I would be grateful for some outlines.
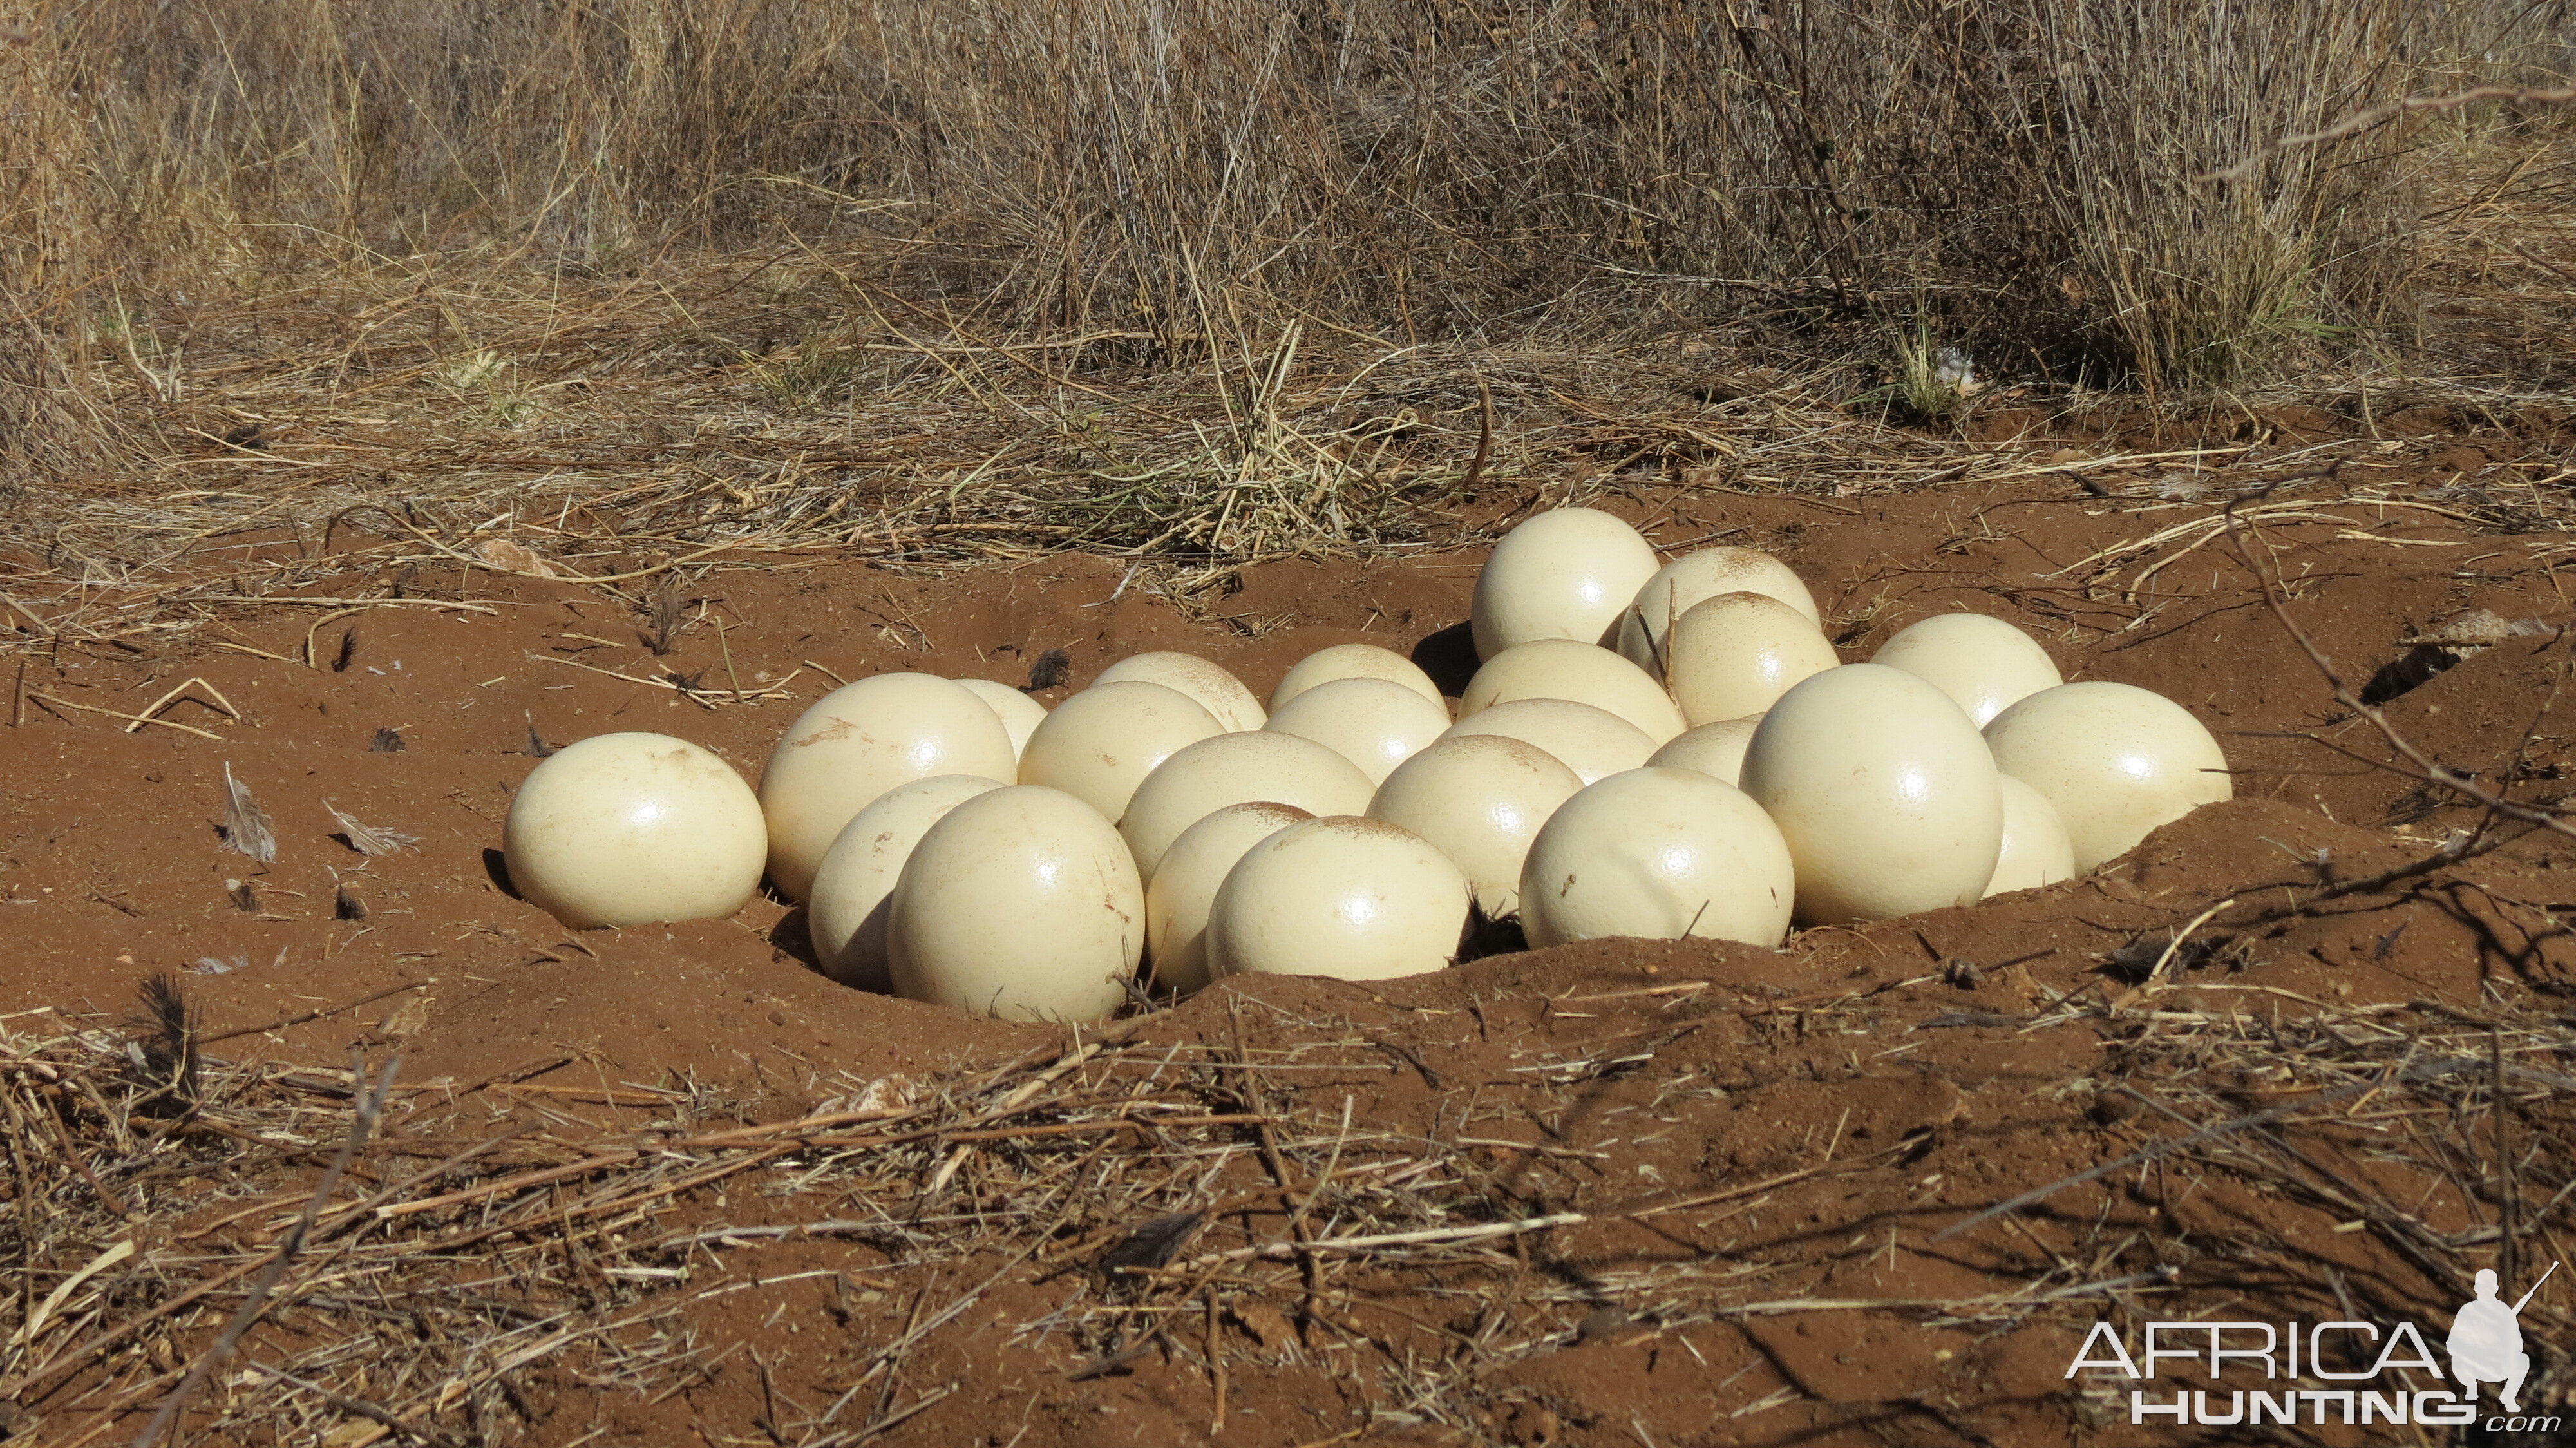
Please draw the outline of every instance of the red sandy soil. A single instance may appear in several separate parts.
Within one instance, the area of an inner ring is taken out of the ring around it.
[[[2155,688],[2195,711],[2231,754],[2239,798],[2175,824],[2097,875],[1955,911],[1798,935],[1779,953],[1720,944],[1611,941],[1497,957],[1378,987],[1284,978],[1226,985],[1134,1026],[1140,1042],[1362,1043],[1274,1086],[1380,1131],[1482,1138],[1505,1214],[1584,1210],[1594,1222],[1489,1250],[1546,1288],[1456,1374],[1473,1415],[1449,1424],[1391,1397],[1386,1362],[1438,1359],[1483,1326],[1420,1272],[1353,1268],[1334,1287],[1411,1317],[1340,1307],[1341,1337],[1248,1312],[1221,1325],[1232,1359],[1222,1437],[1204,1364],[1167,1345],[1080,1380],[1075,1340],[1020,1329],[1102,1289],[1023,1266],[912,1350],[903,1391],[956,1386],[883,1440],[946,1444],[1996,1442],[2126,1439],[2126,1417],[2063,1376],[2089,1308],[2012,1329],[1908,1309],[1714,1310],[1682,1326],[1649,1313],[1656,1273],[1742,1274],[1741,1303],[1961,1299],[2012,1291],[2077,1241],[2133,1239],[2063,1281],[2145,1273],[2265,1233],[2441,1322],[2447,1285],[2312,1204],[2132,1171],[1935,1245],[1941,1225],[2181,1128],[2104,1096],[2141,1008],[2033,1025],[2064,992],[2120,997],[2104,957],[2226,899],[2307,889],[2419,858],[2475,814],[2301,736],[2312,730],[2373,758],[2377,739],[2337,707],[2222,537],[2122,595],[2145,554],[2102,587],[2056,569],[2207,512],[2209,497],[2153,502],[2163,463],[2106,475],[2108,498],[2049,473],[1973,491],[1810,499],[1653,489],[1610,501],[1667,546],[1710,538],[1774,550],[1812,584],[1847,660],[1927,613],[1973,607],[2032,630],[2068,675]],[[387,1131],[439,1134],[482,1084],[694,1083],[752,1120],[785,1117],[887,1075],[925,1080],[1067,1045],[1063,1029],[986,1021],[833,986],[801,959],[793,913],[763,898],[731,920],[573,934],[504,891],[496,849],[531,727],[554,744],[609,730],[660,730],[709,746],[754,780],[773,739],[830,681],[901,669],[1019,681],[1042,650],[1070,652],[1068,691],[1130,652],[1184,648],[1234,669],[1259,695],[1313,649],[1356,640],[1415,650],[1453,694],[1464,681],[1463,620],[1478,556],[1272,564],[1185,608],[1087,556],[937,576],[843,561],[712,575],[669,657],[648,654],[635,615],[577,585],[419,574],[394,601],[319,626],[324,607],[247,607],[183,647],[26,650],[21,723],[0,733],[0,924],[11,944],[0,1004],[17,1032],[124,1019],[145,976],[174,969],[216,1034],[328,1012],[209,1046],[216,1054],[328,1065],[398,1045],[406,1080],[456,1082],[464,1104],[397,1116]],[[2541,835],[2410,884],[2276,922],[2188,968],[2152,1010],[2308,1015],[2386,1004],[2475,1014],[2563,1010],[2576,944],[2555,917],[2576,842]],[[837,1270],[689,1309],[698,1331],[753,1353],[674,1393],[544,1370],[491,1442],[768,1444],[779,1397],[815,1409],[907,1323],[929,1281],[981,1280],[1005,1255],[918,1269],[878,1246],[806,1241],[735,1245],[711,1271],[760,1277]],[[2411,497],[2532,446],[2498,433],[2345,458],[2284,496],[2329,515],[2260,531],[2299,620],[2358,685],[2419,631],[2464,608],[2565,624],[2558,536],[2355,500],[2361,491]],[[2485,649],[2390,704],[2390,720],[2448,764],[2543,792],[2567,767],[2566,646],[2545,632]],[[226,764],[274,818],[279,858],[262,869],[220,839]],[[193,676],[243,716],[181,701],[159,715],[221,737],[123,724],[48,700],[131,714]],[[674,1203],[675,1220],[793,1221],[806,1207],[737,1191]],[[1647,1058],[1555,1092],[1530,1067],[1629,1039]],[[2443,1233],[2489,1220],[2469,1185],[2425,1180],[2411,1210]],[[326,806],[421,837],[416,850],[367,859],[338,840]],[[1814,1170],[1726,1207],[1612,1221],[1612,1212]],[[2285,1321],[2287,1287],[2239,1282],[2191,1305]],[[1276,1214],[1212,1224],[1208,1245],[1281,1232]],[[696,697],[599,673],[693,677]],[[563,1110],[609,1127],[614,1093]],[[365,903],[363,921],[334,920],[340,888]]]

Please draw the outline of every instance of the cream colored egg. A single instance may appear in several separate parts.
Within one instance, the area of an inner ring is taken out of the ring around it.
[[[1134,654],[1104,669],[1092,686],[1129,680],[1161,684],[1193,698],[1229,732],[1260,729],[1268,717],[1260,701],[1233,673],[1206,659],[1172,650]]]
[[[1656,748],[1654,741],[1631,723],[1593,705],[1562,699],[1520,699],[1492,706],[1452,726],[1443,739],[1482,735],[1499,735],[1520,739],[1555,757],[1587,785],[1609,775],[1643,766]]]
[[[1477,578],[1472,601],[1471,632],[1479,659],[1489,659],[1512,646],[1538,639],[1559,638],[1597,644],[1614,639],[1619,615],[1658,568],[1653,549],[1634,528],[1612,515],[1594,509],[1569,507],[1538,514],[1517,526],[1498,543]]]
[[[1460,699],[1460,718],[1467,718],[1494,704],[1527,698],[1570,699],[1600,707],[1632,723],[1659,745],[1684,732],[1683,714],[1659,682],[1612,650],[1572,640],[1535,640],[1506,649],[1483,664],[1470,681]]]
[[[1694,770],[1652,766],[1611,776],[1574,795],[1540,831],[1525,862],[1521,885],[1521,921],[1533,947],[1606,937],[1681,938],[1684,934],[1776,947],[1789,927],[1796,890],[1789,848],[1766,813],[1739,789]]]
[[[1360,768],[1375,788],[1397,766],[1444,733],[1451,725],[1446,703],[1435,703],[1398,683],[1378,678],[1355,677],[1326,682],[1299,694],[1271,717],[1265,729],[1314,741],[1336,751]]]
[[[1963,611],[1924,619],[1900,631],[1879,648],[1870,661],[1916,674],[1939,687],[1965,710],[1980,728],[2019,700],[2062,683],[2062,676],[2044,649],[2026,633],[2003,620]]]
[[[880,992],[891,989],[887,945],[888,901],[907,859],[929,829],[965,800],[1006,786],[993,779],[951,775],[913,781],[890,790],[860,811],[842,831],[817,868],[808,908],[808,934],[823,974],[843,985]]]
[[[1682,713],[1692,727],[1761,713],[1796,684],[1839,663],[1833,647],[1803,614],[1767,595],[1738,591],[1703,600],[1684,613],[1667,640],[1667,677]]]
[[[1820,612],[1809,589],[1785,564],[1755,549],[1716,547],[1694,551],[1663,566],[1639,591],[1631,605],[1623,611],[1615,644],[1621,654],[1651,673],[1662,673],[1666,636],[1682,615],[1701,601],[1734,591],[1764,594],[1785,603],[1821,628]]]
[[[1796,865],[1798,921],[1820,925],[1884,918],[1977,901],[1994,873],[2003,833],[2003,807],[1995,763],[1965,712],[1931,684],[1899,669],[1860,663],[1824,671],[1795,686],[1768,711],[1746,750],[1741,786],[1777,824]]]
[[[1730,785],[1738,785],[1744,752],[1762,717],[1758,714],[1744,718],[1718,721],[1693,728],[1663,745],[1648,761],[1649,766],[1689,768]]]
[[[1268,707],[1273,714],[1301,693],[1320,684],[1343,678],[1360,677],[1380,678],[1400,684],[1445,707],[1445,699],[1428,674],[1403,655],[1373,645],[1345,644],[1330,646],[1309,655],[1290,668],[1270,696]]]
[[[1185,746],[1225,732],[1222,725],[1198,702],[1162,684],[1132,680],[1093,685],[1060,703],[1033,733],[1019,763],[1018,783],[1060,789],[1091,805],[1107,822],[1122,818],[1138,785],[1165,760]]]
[[[2073,846],[2055,808],[2036,790],[2007,773],[1998,776],[2004,809],[2004,830],[1995,873],[1983,894],[1988,897],[2019,890],[2038,888],[2073,877]]]
[[[953,773],[1007,779],[1015,771],[1012,738],[992,709],[974,694],[953,681],[917,673],[889,673],[857,681],[824,696],[799,716],[772,752],[758,792],[768,825],[770,879],[792,900],[804,902],[821,857],[853,816],[885,791],[913,779]]]
[[[1104,1018],[1124,1003],[1144,945],[1143,890],[1124,842],[1089,804],[1063,791],[1015,785],[987,792],[959,804],[929,829],[906,862],[889,902],[889,969],[896,992],[909,998],[1005,1019],[1082,1022]]]
[[[2113,682],[2078,682],[2038,692],[2007,708],[1986,727],[1985,736],[1999,768],[2037,790],[2056,810],[2070,838],[2074,871],[2089,872],[2133,847],[2151,831],[2203,805],[2232,798],[2232,782],[2223,753],[2211,734],[2189,711],[2152,691]]]
[[[1375,787],[1364,771],[1331,747],[1294,734],[1263,730],[1221,734],[1189,745],[1174,753],[1138,787],[1117,827],[1132,851],[1141,877],[1151,881],[1170,844],[1207,814],[1234,804],[1260,800],[1291,805],[1316,815],[1360,813]]]
[[[959,678],[956,682],[987,704],[1002,722],[1011,740],[1015,757],[1025,748],[1028,738],[1049,713],[1044,705],[1019,689],[993,681],[977,678]]]
[[[1233,867],[1254,845],[1287,827],[1315,817],[1309,811],[1263,800],[1226,806],[1191,825],[1168,849],[1145,894],[1148,957],[1155,989],[1193,993],[1210,982],[1205,932],[1214,897]]]
[[[1370,817],[1400,826],[1425,839],[1465,873],[1486,916],[1496,919],[1517,909],[1521,867],[1535,836],[1557,808],[1583,788],[1582,781],[1559,760],[1534,745],[1504,735],[1464,735],[1438,741],[1399,766],[1378,789],[1367,810]]]
[[[1255,973],[1317,975],[1349,980],[1386,979],[1444,969],[1456,955],[1466,927],[1471,890],[1464,874],[1427,841],[1397,826],[1362,817],[1326,817],[1290,826],[1252,846],[1227,875],[1210,908],[1206,937],[1210,971],[1217,977]]]
[[[592,737],[564,747],[538,764],[515,793],[504,825],[503,854],[511,885],[522,898],[576,929],[724,917],[743,907],[759,884],[768,838],[757,797],[725,760],[696,745],[656,733],[616,733]]]

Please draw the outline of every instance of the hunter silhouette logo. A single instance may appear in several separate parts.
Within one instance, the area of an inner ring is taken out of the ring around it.
[[[2142,1323],[2135,1356],[2111,1321],[2096,1321],[2066,1370],[2065,1377],[2118,1375],[2137,1385],[2128,1390],[2130,1426],[2145,1426],[2162,1419],[2171,1426],[2461,1426],[2480,1422],[2479,1385],[2495,1383],[2501,1412],[2483,1419],[2489,1432],[2556,1433],[2562,1418],[2524,1415],[2519,1395],[2533,1364],[2523,1342],[2518,1315],[2561,1265],[2553,1263],[2517,1301],[2501,1301],[2499,1273],[2484,1269],[2475,1274],[2475,1297],[2456,1311],[2447,1340],[2447,1373],[2428,1336],[2412,1322],[2155,1321]],[[2183,1377],[2205,1380],[2205,1388],[2175,1382],[2159,1369],[2175,1359],[2190,1364]],[[2144,1387],[2162,1376],[2171,1386]]]
[[[2475,1275],[2475,1298],[2456,1313],[2447,1343],[2455,1376],[2460,1380],[2462,1395],[2474,1402],[2481,1382],[2498,1383],[2501,1406],[2509,1413],[2520,1412],[2518,1395],[2530,1367],[2530,1356],[2523,1351],[2518,1319],[2520,1311],[2559,1265],[2555,1262],[2510,1308],[2499,1301],[2497,1272],[2482,1268]]]

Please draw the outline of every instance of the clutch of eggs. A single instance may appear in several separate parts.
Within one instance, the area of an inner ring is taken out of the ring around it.
[[[1184,995],[1226,975],[1287,972],[1371,980],[1444,968],[1481,919],[1516,917],[1532,946],[1606,937],[1708,937],[1771,946],[1799,926],[1885,918],[2053,884],[2123,854],[2154,828],[2232,792],[2224,754],[2191,712],[2147,690],[2105,681],[2066,682],[2044,644],[2003,620],[1960,611],[1923,618],[1889,637],[1866,662],[1847,662],[1823,632],[1814,593],[1784,564],[1751,548],[1713,547],[1667,560],[1612,514],[1566,507],[1529,518],[1500,541],[1476,582],[1469,625],[1481,664],[1454,705],[1412,658],[1371,644],[1336,644],[1299,659],[1263,696],[1213,660],[1164,650],[1118,659],[1052,710],[1009,684],[896,672],[858,680],[818,699],[778,739],[756,792],[710,751],[664,735],[603,734],[542,760],[516,794],[503,835],[516,891],[573,926],[616,926],[731,915],[766,877],[783,898],[806,905],[817,965],[836,981],[981,1014],[1072,1023],[1105,1017],[1143,989]]]

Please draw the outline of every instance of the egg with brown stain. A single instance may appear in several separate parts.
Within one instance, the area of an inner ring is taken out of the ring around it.
[[[1791,687],[1840,663],[1832,646],[1812,624],[1792,608],[1767,595],[1741,592],[1719,595],[1696,604],[1678,621],[1667,640],[1666,679],[1690,727],[1763,713]]]
[[[789,899],[801,903],[808,898],[815,869],[842,829],[865,806],[896,785],[945,773],[1009,779],[1017,768],[1010,733],[989,705],[956,682],[921,673],[888,673],[856,681],[825,695],[796,719],[772,752],[758,790],[769,833],[769,877]]]
[[[1257,697],[1233,673],[1207,659],[1176,651],[1152,651],[1123,658],[1101,672],[1092,685],[1132,680],[1161,684],[1187,695],[1205,707],[1227,731],[1258,730],[1268,715]]]
[[[1224,806],[1192,824],[1165,850],[1146,892],[1148,958],[1152,989],[1192,994],[1211,982],[1205,934],[1215,895],[1236,863],[1254,846],[1284,828],[1316,817],[1308,811],[1266,800]]]
[[[515,792],[503,829],[503,855],[511,886],[520,896],[575,929],[728,917],[747,903],[760,881],[768,836],[758,799],[735,771],[718,756],[690,742],[652,733],[613,733],[577,741],[540,762]]]
[[[1821,616],[1810,589],[1785,564],[1758,550],[1723,546],[1697,550],[1667,563],[1646,581],[1622,616],[1614,645],[1621,654],[1651,673],[1663,674],[1668,653],[1664,643],[1673,625],[1695,604],[1729,592],[1761,593],[1788,605],[1821,630]]]
[[[928,830],[960,803],[1004,786],[1001,781],[964,776],[937,776],[897,786],[858,812],[819,864],[808,905],[807,933],[818,963],[826,977],[855,988],[885,993],[891,988],[887,933],[890,895],[910,854]]]

